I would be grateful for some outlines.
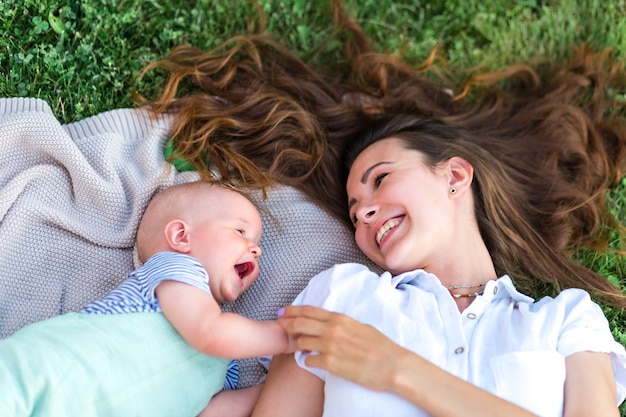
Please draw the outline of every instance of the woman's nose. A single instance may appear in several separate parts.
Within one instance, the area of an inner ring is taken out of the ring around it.
[[[364,207],[357,212],[357,219],[362,222],[367,223],[374,217],[376,213],[376,209],[372,208],[374,207],[368,206],[370,207]]]

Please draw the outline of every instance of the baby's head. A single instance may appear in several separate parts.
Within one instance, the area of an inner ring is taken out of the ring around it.
[[[248,198],[236,191],[217,184],[204,182],[192,182],[169,187],[152,199],[143,216],[137,234],[137,249],[140,261],[145,262],[155,253],[165,251],[173,251],[187,254],[197,259],[207,271],[209,278],[209,285],[214,298],[221,303],[234,300],[255,281],[259,273],[258,259],[262,253],[259,244],[262,231],[261,218],[256,208]]]

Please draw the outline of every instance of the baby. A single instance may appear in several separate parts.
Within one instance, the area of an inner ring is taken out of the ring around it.
[[[201,412],[213,395],[222,388],[230,358],[256,357],[293,351],[285,331],[275,322],[254,321],[233,313],[222,312],[219,303],[236,300],[259,276],[260,241],[262,229],[261,219],[255,206],[242,194],[217,184],[195,182],[173,186],[158,194],[148,205],[137,232],[137,252],[143,264],[105,298],[90,304],[79,313],[70,313],[27,326],[0,343],[0,415],[24,416],[76,415],[87,416],[139,415],[160,416],[194,416]]]

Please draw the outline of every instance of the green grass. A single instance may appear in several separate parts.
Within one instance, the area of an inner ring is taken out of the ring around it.
[[[144,65],[164,55],[174,45],[188,43],[204,48],[211,48],[231,35],[246,32],[255,15],[255,8],[245,0],[202,0],[193,2],[181,0],[4,0],[0,5],[0,96],[32,96],[46,99],[63,122],[74,121],[107,109],[132,106],[130,93],[134,88],[149,93],[159,80],[150,79],[141,86],[136,76]],[[558,2],[524,0],[470,1],[348,0],[348,5],[383,50],[396,50],[406,41],[406,59],[423,59],[434,46],[439,46],[445,59],[455,68],[494,67],[541,54],[559,56],[572,44],[587,41],[598,47],[611,46],[622,56],[626,50],[626,4],[623,0],[569,0]],[[267,30],[280,35],[304,56],[310,56],[331,30],[326,0],[258,0],[268,16]]]
[[[165,55],[171,47],[185,43],[208,49],[235,34],[245,33],[255,21],[256,9],[245,0],[2,0],[0,6],[0,97],[27,96],[45,99],[62,122],[70,122],[111,109],[132,106],[131,93],[134,89],[152,97],[161,81],[157,74],[140,80],[138,74],[145,65]],[[599,49],[610,45],[620,57],[626,56],[626,2],[622,0],[483,0],[346,0],[348,9],[355,15],[382,50],[396,51],[403,45],[406,60],[420,61],[436,46],[450,67],[459,69],[494,68],[541,55],[562,56],[571,45],[587,42]],[[257,0],[268,16],[267,30],[277,34],[304,57],[314,58],[318,47],[332,30],[326,0]],[[625,257],[584,252],[581,260],[614,281],[624,283]],[[616,338],[626,345],[626,317],[623,311],[604,308]],[[626,225],[626,179],[610,198],[610,205]],[[621,415],[626,416],[626,406]]]

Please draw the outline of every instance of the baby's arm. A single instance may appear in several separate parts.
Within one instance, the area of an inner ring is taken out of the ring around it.
[[[288,336],[281,326],[272,321],[255,321],[237,314],[222,312],[219,305],[212,296],[193,286],[182,282],[174,281],[164,281],[157,286],[155,292],[164,315],[173,326],[188,343],[197,350],[208,355],[229,358],[241,358],[271,355],[293,351],[290,347]]]

